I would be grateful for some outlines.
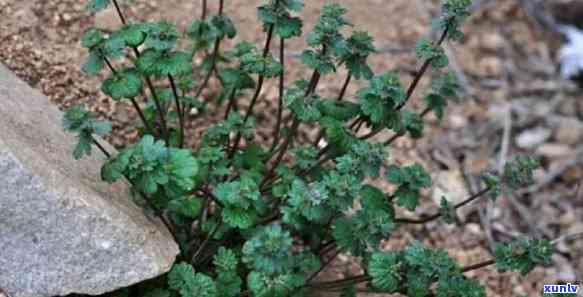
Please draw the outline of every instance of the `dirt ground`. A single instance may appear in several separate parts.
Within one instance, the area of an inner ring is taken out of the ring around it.
[[[459,44],[449,44],[448,54],[453,68],[464,82],[465,94],[460,102],[449,106],[443,123],[431,118],[426,137],[421,140],[400,139],[391,152],[392,158],[401,163],[416,161],[424,164],[433,175],[435,186],[427,197],[441,197],[444,192],[453,197],[463,197],[476,188],[477,175],[486,168],[500,168],[505,161],[518,154],[535,154],[543,157],[544,168],[536,174],[537,185],[523,191],[519,195],[502,197],[495,205],[486,202],[478,203],[460,213],[460,224],[447,226],[440,222],[421,227],[408,228],[384,244],[388,248],[398,248],[415,238],[430,245],[444,247],[465,265],[489,258],[489,249],[494,241],[504,241],[520,236],[553,238],[583,230],[583,97],[580,90],[559,78],[557,73],[556,54],[560,38],[543,32],[515,0],[483,1],[465,27],[466,38]],[[129,105],[112,101],[99,92],[98,78],[89,78],[79,70],[86,54],[79,43],[82,33],[91,26],[114,28],[119,22],[111,10],[92,16],[84,11],[85,1],[67,0],[0,0],[0,61],[35,88],[39,89],[61,108],[82,103],[114,123],[114,133],[108,140],[119,147],[138,136],[128,124],[137,120]],[[412,52],[416,39],[429,32],[428,17],[437,13],[438,1],[418,0],[336,0],[350,9],[349,16],[356,28],[370,31],[380,52],[371,60],[375,72],[394,70],[403,74],[405,86],[418,65]],[[491,268],[469,273],[479,279],[488,287],[488,296],[541,296],[543,283],[583,281],[583,241],[561,243],[550,267],[536,269],[525,278],[513,273],[498,274]],[[182,29],[200,13],[199,0],[136,0],[127,13],[132,18],[144,20],[168,20],[177,22]],[[226,0],[226,13],[235,19],[240,31],[236,40],[263,41],[264,35],[256,19],[255,8],[260,0]],[[261,127],[272,127],[275,108],[276,86],[269,82],[261,99],[259,122]],[[307,72],[294,57],[304,47],[304,39],[297,39],[289,44],[289,79],[305,76]],[[325,94],[337,93],[346,74],[341,73],[322,82],[319,91]],[[308,1],[303,14],[309,30],[321,7],[327,0]],[[333,278],[338,274],[355,273],[352,259],[341,257],[341,261],[324,277]],[[436,209],[436,204],[428,198],[419,213],[426,213]],[[198,120],[190,124],[199,132],[209,123]],[[348,90],[352,95],[363,83],[355,82]],[[412,105],[420,104],[420,90]],[[209,1],[214,10],[218,1]],[[387,135],[380,135],[379,140],[386,139]]]

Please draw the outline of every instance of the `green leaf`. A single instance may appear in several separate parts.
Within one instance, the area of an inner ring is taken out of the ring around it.
[[[241,288],[243,283],[242,279],[239,276],[235,271],[220,271],[216,279],[217,285],[217,297],[226,297],[239,296],[241,292]]]
[[[419,204],[419,190],[423,188],[427,188],[431,186],[431,181],[430,177],[420,164],[415,164],[414,165],[401,168],[394,165],[388,166],[386,173],[386,178],[389,182],[399,186],[394,195],[396,198],[397,204],[410,210],[414,210]]]
[[[112,59],[119,59],[124,57],[125,49],[125,42],[121,37],[112,35],[100,45],[99,49],[103,55]]]
[[[192,72],[192,65],[191,56],[186,53],[182,52],[174,52],[163,56],[157,61],[158,65],[157,66],[161,75],[171,75],[176,76],[187,75]]]
[[[374,75],[371,69],[368,65],[366,61],[370,54],[375,53],[376,50],[373,44],[373,39],[367,32],[361,31],[355,31],[347,41],[347,50],[340,58],[341,63],[345,63],[346,67],[349,71],[349,73],[357,79],[364,78],[369,79],[373,77]]]
[[[308,185],[302,179],[295,179],[292,184],[289,192],[287,195],[287,204],[291,209],[287,211],[292,211],[296,214],[302,216],[309,221],[314,222],[325,223],[332,214],[327,203],[329,193],[328,192],[325,185],[321,183],[316,183],[312,185]]]
[[[210,23],[214,28],[215,32],[214,34],[220,39],[227,37],[231,39],[235,37],[237,33],[236,29],[232,21],[228,16],[222,15],[216,15],[211,18]]]
[[[405,101],[406,95],[404,90],[396,73],[389,72],[384,74],[373,77],[370,81],[369,86],[360,90],[357,95],[361,105],[362,113],[369,118],[370,121],[375,124],[388,124],[390,115],[395,112],[397,107]]]
[[[437,23],[437,27],[442,30],[447,30],[448,34],[447,37],[454,40],[459,40],[464,36],[460,29],[461,24],[465,21],[470,14],[469,10],[473,0],[446,0],[442,2],[442,14],[440,18]]]
[[[86,48],[92,48],[102,43],[105,39],[102,31],[98,29],[94,28],[91,28],[85,32],[81,40],[81,45]]]
[[[394,219],[394,211],[383,192],[376,188],[368,185],[364,185],[360,192],[361,199],[360,203],[362,208],[358,210],[350,217],[338,219],[334,224],[332,235],[336,239],[338,246],[349,252],[355,256],[363,256],[371,250],[376,250],[383,239],[387,239],[395,228]]]
[[[442,68],[448,65],[449,61],[446,54],[442,47],[434,44],[429,40],[425,38],[421,38],[418,42],[416,46],[416,54],[418,58],[430,61],[430,64],[433,68],[438,69]]]
[[[117,33],[120,38],[124,40],[125,44],[131,47],[138,47],[145,42],[147,36],[148,28],[142,24],[130,24],[125,26],[119,31]]]
[[[264,58],[263,53],[259,52],[255,46],[249,52],[244,54],[240,57],[241,65],[241,69],[246,72],[250,74],[255,74],[262,75],[268,78],[279,76],[283,70],[283,66],[270,54],[269,54]]]
[[[176,52],[158,51],[153,49],[149,49],[142,53],[136,63],[137,69],[146,76],[151,76],[164,77],[169,75],[178,76],[188,74],[192,72],[192,65],[191,56],[183,52]]]
[[[230,226],[236,228],[247,229],[253,226],[257,220],[257,215],[254,210],[247,209],[235,207],[228,207],[223,210],[222,214],[224,222]]]
[[[275,33],[282,38],[287,39],[295,37],[301,36],[302,32],[303,23],[300,18],[294,17],[287,17],[283,18],[279,18],[275,28]]]
[[[171,289],[179,292],[181,297],[190,297],[194,296],[201,297],[215,297],[217,293],[217,289],[215,283],[210,277],[200,273],[195,273],[191,265],[186,263],[180,263],[174,265],[168,276],[168,284]]]
[[[236,271],[239,262],[238,258],[235,253],[231,250],[224,247],[220,247],[214,257],[213,263],[219,271]]]
[[[94,115],[80,107],[73,107],[66,111],[63,116],[63,126],[67,132],[76,133],[78,141],[73,151],[73,155],[75,159],[80,159],[85,155],[91,155],[91,153],[93,142],[93,135],[106,135],[111,131],[112,127],[111,123],[105,122],[100,122],[96,120]]]
[[[84,72],[90,75],[96,75],[104,68],[105,64],[103,58],[99,52],[95,50],[91,51],[88,57],[88,58],[84,64],[83,63],[82,69]]]
[[[457,274],[446,277],[442,277],[438,282],[437,290],[437,297],[486,297],[486,292],[484,287],[478,282],[474,280],[469,279],[462,275]]]
[[[273,25],[275,34],[282,38],[287,39],[293,37],[301,36],[303,23],[300,18],[292,17],[289,12],[287,3],[281,2],[274,2],[258,7],[258,17],[263,22],[265,32]],[[302,2],[301,5],[292,4],[293,8],[300,10],[304,7]]]
[[[496,200],[500,195],[502,191],[501,186],[501,182],[499,177],[493,174],[487,173],[487,172],[482,174],[481,178],[484,183],[486,187],[490,188],[488,195],[492,201],[496,201]]]
[[[157,141],[150,135],[145,135],[138,144],[127,148],[114,158],[108,161],[102,168],[102,176],[105,181],[109,182],[113,182],[125,175],[133,182],[137,189],[147,194],[154,194],[160,189],[164,190],[166,198],[170,199],[179,197],[185,193],[191,191],[194,186],[194,178],[198,172],[198,162],[192,155],[191,150],[183,149],[167,148],[163,141]]]
[[[104,93],[110,97],[115,100],[120,100],[124,98],[133,98],[139,96],[141,92],[142,88],[142,81],[138,72],[132,68],[124,69],[111,74],[103,83],[101,89]]]
[[[342,101],[324,100],[318,101],[318,108],[323,116],[333,118],[339,121],[347,121],[355,117],[359,114],[360,108],[358,104],[352,102]]]
[[[294,265],[294,258],[292,257],[291,250],[293,244],[293,240],[289,231],[285,230],[282,226],[276,224],[264,227],[258,230],[254,236],[244,244],[242,250],[243,254],[242,261],[247,264],[248,268],[253,270],[271,275],[275,275],[284,273]]]
[[[396,201],[398,205],[412,211],[416,209],[419,205],[419,199],[420,195],[418,191],[413,190],[407,187],[399,187],[397,191],[394,194]]]
[[[407,185],[413,189],[417,189],[426,188],[431,186],[431,180],[427,172],[423,168],[420,164],[415,164],[407,167],[400,168],[394,165],[388,167],[386,176],[388,181],[394,184],[401,185]]]
[[[518,156],[514,162],[510,162],[505,165],[503,175],[503,179],[505,183],[509,187],[513,190],[526,186],[530,185],[534,183],[534,170],[540,166],[540,161],[536,158],[531,157],[527,156]]]
[[[496,261],[496,267],[500,272],[509,271],[516,271],[523,275],[527,274],[538,265],[548,265],[551,261],[551,257],[554,252],[554,249],[550,241],[546,240],[526,239],[522,239],[511,243],[499,244],[495,247],[494,254]]]
[[[81,159],[84,155],[90,156],[91,155],[93,140],[91,137],[86,135],[81,134],[78,138],[78,142],[73,151],[73,157],[77,160]]]
[[[279,2],[281,3],[280,4],[284,6],[288,9],[295,12],[300,12],[304,7],[304,0],[283,0]]]
[[[105,9],[111,4],[111,0],[89,0],[89,3],[88,3],[86,8],[91,12],[98,12]]]
[[[302,52],[300,58],[301,62],[309,68],[317,70],[320,74],[328,74],[336,71],[336,68],[332,59],[329,55],[322,54],[311,50],[306,50]]]
[[[372,286],[379,291],[387,293],[395,293],[399,290],[402,279],[401,272],[403,265],[401,262],[401,256],[399,253],[391,252],[377,252],[372,254],[371,259],[368,265],[368,272],[372,279]]]
[[[411,138],[416,139],[423,137],[424,125],[423,119],[419,114],[412,112],[408,110],[403,110],[401,113],[401,118],[403,122],[402,127],[410,134]]]
[[[168,275],[168,284],[171,289],[177,290],[177,291],[187,287],[190,283],[194,281],[195,272],[192,266],[186,263],[180,263],[174,265]]]
[[[451,224],[455,223],[456,215],[455,209],[453,205],[451,204],[447,198],[442,196],[441,198],[440,205],[440,212],[442,215],[442,217],[446,223]]]
[[[252,271],[247,278],[247,285],[254,297],[281,297],[288,296],[298,288],[303,285],[303,280],[300,276],[293,274],[289,274],[271,275],[254,271]]]
[[[164,167],[165,171],[167,172],[170,179],[169,183],[169,187],[177,191],[185,190],[187,191],[192,190],[194,186],[194,182],[193,178],[197,173],[199,169],[198,161],[192,156],[192,152],[187,149],[180,149],[170,148],[168,150],[169,155],[166,159],[166,163]]]
[[[201,199],[193,198],[181,198],[175,199],[170,201],[168,205],[168,210],[179,215],[187,218],[194,219],[198,218],[201,212],[203,207],[203,203]]]
[[[213,33],[212,27],[207,21],[203,20],[195,20],[188,26],[186,30],[186,34],[189,39],[194,42],[194,46],[195,50],[209,48],[214,41],[216,37]]]
[[[456,100],[458,97],[458,93],[460,86],[456,74],[452,72],[449,72],[433,80],[430,92],[426,95],[425,95],[424,99],[429,108],[433,111],[440,120],[443,118],[445,108],[448,104],[448,100]]]
[[[175,47],[179,37],[179,33],[178,33],[174,24],[164,21],[158,22],[144,23],[142,26],[144,31],[148,34],[144,43],[145,47],[149,49],[153,49],[159,51],[164,51],[173,49]]]

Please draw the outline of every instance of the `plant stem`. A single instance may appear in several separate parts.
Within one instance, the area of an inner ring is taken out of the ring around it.
[[[106,150],[104,146],[100,143],[93,137],[92,136],[92,141],[98,148],[106,157],[108,159],[110,159],[112,155]]]
[[[211,65],[208,72],[199,86],[195,94],[194,98],[197,99],[201,96],[203,91],[207,87],[214,72],[216,68],[219,53],[222,39],[216,39],[213,48],[212,56],[211,61]],[[219,16],[223,15],[224,9],[224,0],[219,0],[219,7],[218,14]],[[207,9],[207,1],[203,0],[203,13],[202,11],[203,20],[206,19]],[[186,117],[186,112],[188,112],[191,108],[190,104],[187,104],[183,109],[183,117]]]
[[[136,188],[134,182],[124,173],[124,177],[129,183],[133,188],[137,190],[138,193],[161,220],[171,234],[173,238],[176,242],[179,242],[174,232],[174,228],[172,226],[171,222],[165,217],[163,213],[158,210],[153,206],[151,201],[145,193],[141,191]],[[92,136],[92,141],[109,160],[112,156],[112,154],[106,150],[104,146],[102,145]]]
[[[401,110],[411,98],[419,83],[422,78],[427,71],[431,63],[432,59],[428,59],[424,61],[421,67],[416,73],[414,78],[407,90],[405,100],[395,108],[395,112]],[[376,135],[381,132],[385,128],[381,127],[360,138],[361,139],[368,139]],[[441,45],[445,40],[448,34],[448,27],[443,32],[437,43],[437,46],[441,46]],[[402,135],[397,134],[392,138],[396,138],[385,142],[385,146],[391,143]],[[421,114],[427,113],[431,110],[426,110]],[[363,120],[364,118],[362,115],[361,117]]]
[[[337,101],[341,101],[344,99],[345,95],[345,94],[350,83],[352,78],[352,74],[353,73],[349,72],[344,83],[340,93],[337,99]]]
[[[348,87],[351,81],[352,77],[352,73],[350,72],[349,72],[342,87],[341,91],[338,96],[336,100],[339,102],[343,100]],[[320,127],[320,130],[316,139],[313,144],[316,148],[324,136],[324,132]]]
[[[265,186],[272,176],[279,165],[282,161],[301,123],[297,117],[294,118],[289,134],[284,141],[282,147],[277,156],[273,165],[269,171],[265,176],[261,184],[260,189]],[[321,76],[318,70],[314,70],[310,83],[304,95],[304,98],[308,98],[315,90],[317,86]]]
[[[231,111],[235,106],[235,97],[237,89],[235,88],[233,88],[233,89],[230,95],[229,94],[228,102],[229,102],[226,110],[224,116],[225,121],[228,117]]]
[[[202,4],[201,19],[204,20],[206,19],[208,10],[208,5],[207,0],[202,0]]]
[[[170,82],[177,111],[179,120],[179,148],[182,148],[184,145],[184,132],[185,128],[184,119],[184,115],[181,109],[180,99],[176,85],[174,80],[172,76],[168,74],[168,78]]]
[[[339,248],[338,250],[334,252],[334,253],[327,261],[322,264],[320,268],[309,276],[306,281],[308,283],[318,276],[327,266],[333,262],[340,253],[341,252]]]
[[[316,283],[309,283],[308,282],[307,287],[319,288],[326,288],[326,289],[340,286],[342,287],[347,285],[360,283],[370,281],[371,277],[364,274],[354,276],[341,279],[333,281],[320,282]]]
[[[384,146],[388,146],[390,145],[399,138],[407,134],[403,133],[398,133],[394,135],[389,139],[383,143]],[[427,107],[421,112],[420,117],[423,119],[431,110],[431,108],[429,107]]]
[[[101,50],[99,51],[111,72],[115,75],[117,75],[117,71],[113,66],[111,62],[109,60],[103,53]]]
[[[283,102],[285,83],[285,39],[281,37],[280,42],[280,48],[279,55],[280,61],[282,65],[282,72],[279,79],[279,86],[278,107],[278,111],[277,115],[276,124],[273,134],[273,142],[269,152],[274,152],[275,149],[280,140],[281,134],[281,126],[283,114]]]
[[[496,259],[491,259],[480,263],[478,263],[464,267],[463,266],[462,271],[463,273],[487,267],[492,265],[496,263],[495,260]]]
[[[218,222],[212,230],[207,237],[202,243],[192,257],[191,263],[194,264],[196,263],[196,260],[200,254],[208,244],[212,238],[220,228],[222,224],[222,221]]]
[[[395,110],[399,110],[403,108],[412,96],[417,86],[421,79],[422,78],[429,67],[431,62],[432,62],[432,59],[426,59],[419,71],[416,74],[406,93],[406,98]],[[446,28],[443,32],[436,45],[441,46],[448,34],[448,28]]]
[[[146,129],[146,131],[153,133],[153,131],[151,127],[145,117],[141,108],[135,99],[136,98],[129,98],[134,108],[137,112],[140,118]],[[113,66],[107,57],[102,53],[101,54],[108,67],[113,74],[116,75],[117,73],[116,69]]]
[[[125,17],[122,12],[120,8],[120,6],[117,0],[113,0],[114,5],[119,17],[121,21],[124,26],[127,25],[127,22]]]
[[[360,275],[354,276],[346,278],[333,281],[322,282],[309,284],[305,285],[308,287],[322,289],[326,289],[326,290],[344,287],[348,285],[356,284],[371,281],[373,277],[367,276],[365,273]],[[462,268],[462,274],[470,271],[479,269],[487,267],[495,264],[495,259],[491,259],[486,261],[471,265]]]
[[[420,219],[395,218],[395,222],[399,223],[410,224],[424,224],[435,220],[439,218],[443,215],[440,211],[430,216]],[[454,206],[454,211],[474,201],[488,193],[492,189],[488,187],[473,195],[460,202]]]
[[[150,91],[153,98],[159,115],[162,128],[162,133],[164,138],[167,145],[169,145],[169,135],[165,118],[160,102],[153,84],[150,78],[144,75],[144,78]],[[116,9],[118,15],[123,25],[127,25],[126,19],[120,8],[120,6],[117,0],[113,0],[114,5]],[[140,50],[136,47],[132,47],[132,48],[137,59],[140,57]],[[145,120],[145,116],[143,119]]]
[[[162,128],[162,133],[167,146],[168,144],[169,146],[169,134],[168,130],[165,116],[165,112],[161,105],[159,98],[152,82],[150,78],[146,76],[145,75],[145,80],[150,90],[160,119],[160,123]]]
[[[259,75],[258,81],[254,95],[251,100],[250,104],[246,112],[242,125],[244,126],[247,122],[251,115],[259,97],[261,93],[265,79],[265,75],[263,73]],[[270,48],[273,37],[275,26],[271,24],[269,28],[267,33],[266,42],[263,51],[263,58],[267,57],[269,53]],[[240,141],[242,137],[242,133],[239,131],[236,136],[233,146],[229,154],[229,160],[234,155],[238,148]]]

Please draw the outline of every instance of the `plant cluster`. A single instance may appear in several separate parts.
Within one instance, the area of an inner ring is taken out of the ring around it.
[[[305,79],[289,82],[285,78],[286,41],[303,35],[305,29],[299,13],[304,7],[304,0],[268,0],[256,10],[266,36],[262,49],[243,40],[228,50],[222,50],[226,39],[232,39],[238,34],[234,23],[224,12],[224,0],[219,0],[219,12],[210,16],[206,1],[202,1],[203,14],[180,33],[172,23],[128,21],[117,0],[89,0],[88,10],[116,9],[122,24],[119,30],[109,32],[95,28],[88,30],[80,43],[90,52],[83,69],[87,74],[96,75],[107,69],[109,74],[100,87],[103,93],[117,101],[128,101],[135,109],[142,123],[137,127],[141,139],[116,153],[106,151],[94,136],[109,133],[111,125],[96,121],[94,116],[78,107],[65,113],[64,127],[80,136],[74,153],[75,159],[90,154],[93,143],[108,157],[101,171],[103,181],[112,183],[124,178],[131,183],[137,201],[160,217],[180,245],[181,254],[169,274],[142,286],[147,296],[216,297],[256,296],[263,297],[305,296],[317,291],[341,292],[342,296],[355,296],[357,291],[401,293],[411,297],[435,296],[462,297],[485,296],[485,291],[478,281],[467,278],[465,272],[495,264],[500,271],[512,270],[527,274],[535,265],[548,263],[553,247],[547,240],[527,240],[499,245],[492,259],[463,268],[444,251],[414,242],[401,251],[382,251],[379,245],[406,224],[424,224],[440,218],[453,224],[456,210],[482,197],[496,198],[505,190],[511,191],[531,183],[537,160],[524,156],[508,164],[501,175],[485,172],[481,191],[454,205],[444,198],[437,213],[417,218],[402,216],[402,209],[415,211],[423,199],[422,190],[432,186],[431,177],[420,164],[399,165],[390,163],[387,148],[399,137],[421,138],[424,134],[424,117],[433,112],[441,120],[448,104],[457,98],[459,86],[455,75],[445,70],[448,60],[441,45],[448,40],[455,41],[462,38],[461,25],[468,16],[471,0],[443,0],[441,16],[433,22],[439,39],[421,39],[415,49],[422,66],[405,89],[397,72],[374,73],[367,60],[376,51],[372,38],[367,32],[354,29],[341,5],[328,3],[306,38],[308,48],[301,53],[300,60],[312,73]],[[270,141],[266,143],[255,138],[257,107],[267,80],[275,80],[279,87],[276,121]],[[316,281],[321,273],[342,252],[359,258],[364,274],[326,282]],[[199,140],[187,139],[190,119],[204,115],[208,107],[225,111],[223,119],[209,126]],[[325,98],[317,88],[322,77],[336,74],[342,68],[347,69],[340,93],[332,98]],[[419,112],[407,107],[420,81],[430,69],[434,75],[433,82],[423,97],[425,108]],[[320,131],[316,139],[307,140],[299,137],[298,133],[306,124],[315,125]],[[212,98],[201,97],[213,78],[222,86]],[[367,85],[352,96],[346,93],[352,80],[365,80]],[[374,184],[381,179],[395,186],[395,192],[387,192]],[[384,141],[376,140],[382,131],[392,131],[394,136]],[[279,53],[272,54],[273,44],[278,41]],[[198,115],[190,113],[194,107],[199,111]]]

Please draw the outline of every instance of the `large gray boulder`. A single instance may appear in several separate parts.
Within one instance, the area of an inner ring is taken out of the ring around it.
[[[91,157],[76,161],[71,156],[75,136],[66,134],[61,127],[61,114],[45,97],[21,81],[0,64],[0,286],[10,297],[51,296],[75,293],[97,295],[155,277],[168,271],[178,253],[178,247],[171,235],[159,220],[146,216],[142,210],[132,203],[126,183],[109,185],[99,180],[100,167],[104,159],[96,149]]]

